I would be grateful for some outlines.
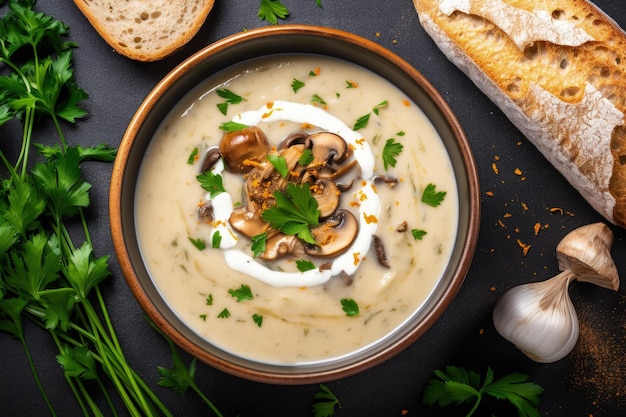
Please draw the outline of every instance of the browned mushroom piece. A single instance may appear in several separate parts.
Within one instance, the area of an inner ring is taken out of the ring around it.
[[[296,133],[291,133],[281,140],[277,148],[279,150],[285,149],[295,145],[304,145],[305,150],[306,149],[310,148],[311,144],[307,133],[303,132],[294,132]]]
[[[376,253],[377,259],[380,265],[386,268],[390,268],[390,266],[386,256],[386,252],[382,240],[376,235],[372,235],[374,246],[375,251]]]
[[[251,210],[250,212],[249,207],[239,206],[232,211],[229,220],[230,225],[237,231],[250,238],[251,238],[266,231],[269,225],[265,221],[261,219],[260,211]]]
[[[209,200],[204,203],[199,207],[198,208],[198,217],[203,220],[210,222],[214,221],[214,208],[212,202]]]
[[[211,170],[219,160],[222,156],[219,148],[215,147],[211,147],[206,151],[201,167],[201,172],[203,173]]]
[[[227,170],[234,173],[247,173],[252,169],[252,165],[245,163],[247,161],[258,162],[269,152],[270,146],[267,138],[264,132],[256,126],[251,126],[238,131],[225,133],[221,140],[219,148],[225,163]]]
[[[339,205],[340,196],[341,192],[333,181],[321,178],[317,180],[310,188],[312,197],[317,201],[320,212],[320,217],[325,218],[333,214]]]
[[[325,257],[336,256],[346,251],[355,239],[357,235],[359,227],[357,218],[349,211],[344,209],[340,209],[318,226],[310,230],[316,243],[317,244],[305,246],[305,252],[312,256]]]
[[[298,258],[303,256],[304,252],[304,243],[295,235],[286,235],[283,233],[277,233],[267,239],[265,252],[261,254],[258,257],[264,260],[275,260],[289,255]]]
[[[397,178],[385,175],[377,175],[373,178],[373,182],[377,184],[382,182],[386,184],[389,188],[393,188],[397,185],[399,181]]]
[[[311,144],[311,150],[313,157],[312,165],[325,165],[333,162],[338,163],[342,162],[349,156],[350,152],[349,148],[345,140],[339,135],[329,132],[321,131],[323,132],[316,132],[309,135],[308,138]]]

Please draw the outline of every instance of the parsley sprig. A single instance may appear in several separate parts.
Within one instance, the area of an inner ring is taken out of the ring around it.
[[[284,192],[280,191],[275,191],[273,195],[276,202],[274,206],[266,210],[262,214],[262,218],[274,228],[278,229],[288,235],[296,235],[305,242],[315,244],[310,228],[319,225],[319,220],[320,212],[317,201],[312,195],[308,185],[304,184],[299,185],[294,183],[288,183]]]
[[[314,417],[332,417],[335,411],[335,407],[337,406],[341,407],[341,404],[333,392],[324,384],[320,384],[318,391],[314,395],[314,401],[312,405],[312,410]]]
[[[494,372],[489,367],[483,381],[480,374],[474,371],[468,371],[462,368],[448,365],[444,370],[435,370],[436,378],[430,379],[424,391],[423,398],[424,403],[428,405],[438,405],[442,407],[452,404],[474,403],[466,417],[472,416],[480,405],[482,398],[486,395],[506,400],[516,407],[520,417],[540,417],[537,407],[540,402],[540,398],[543,388],[536,384],[528,381],[528,376],[518,373],[512,373],[498,380],[494,380]]]

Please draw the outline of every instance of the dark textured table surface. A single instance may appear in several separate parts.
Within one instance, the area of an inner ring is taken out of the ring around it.
[[[481,183],[482,220],[477,251],[466,281],[448,309],[423,338],[385,363],[351,378],[326,383],[342,403],[335,417],[464,416],[468,407],[444,409],[425,407],[421,402],[423,389],[434,370],[452,364],[483,373],[490,366],[498,377],[514,371],[524,373],[545,388],[539,409],[542,416],[611,417],[626,416],[626,287],[616,293],[589,284],[573,283],[569,290],[580,319],[581,335],[573,353],[555,364],[535,364],[497,334],[491,320],[493,305],[508,288],[527,282],[547,279],[559,272],[554,247],[569,230],[603,220],[477,88],[442,55],[420,25],[411,0],[323,0],[323,9],[318,8],[313,0],[282,0],[292,13],[283,23],[302,23],[328,26],[352,32],[390,49],[413,65],[440,91],[463,125],[475,154]],[[154,85],[181,61],[207,44],[244,29],[267,25],[256,17],[260,0],[219,0],[198,35],[180,53],[157,63],[138,63],[118,55],[102,40],[71,1],[38,0],[37,8],[65,22],[70,28],[69,38],[80,45],[75,52],[75,73],[78,84],[91,95],[84,105],[91,115],[65,131],[70,143],[118,145],[135,110]],[[157,386],[157,366],[171,366],[169,345],[146,324],[140,307],[130,292],[116,262],[112,262],[113,277],[102,286],[112,318],[130,363],[151,385],[176,416],[187,417],[213,415],[191,392],[183,397]],[[199,386],[225,416],[308,416],[317,386],[274,386],[243,380],[200,364],[195,375]],[[35,385],[19,342],[3,332],[0,336],[0,416],[48,416]],[[81,415],[54,358],[55,349],[48,335],[29,324],[26,331],[42,381],[60,416]],[[108,189],[112,164],[90,163],[85,172],[93,186],[93,203],[87,214],[93,230],[96,254],[113,254],[108,221]],[[615,234],[613,253],[620,274],[626,275],[626,230],[612,227]],[[597,0],[597,4],[622,26],[626,28],[626,4],[621,0]],[[510,406],[495,402],[484,404],[481,415],[515,416],[517,412]],[[1,146],[19,131],[11,125],[0,127]],[[36,140],[45,141],[46,126],[36,132]],[[531,246],[525,256],[517,240]],[[532,227],[538,222],[542,227],[537,235]]]

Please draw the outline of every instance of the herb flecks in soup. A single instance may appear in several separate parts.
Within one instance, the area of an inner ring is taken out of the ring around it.
[[[458,195],[451,162],[435,130],[417,106],[391,84],[363,68],[329,58],[296,55],[257,60],[212,77],[174,108],[154,137],[142,165],[137,189],[136,220],[142,252],[151,276],[170,306],[194,331],[222,349],[253,360],[283,364],[311,362],[348,355],[386,336],[419,311],[444,273],[456,235],[458,214]]]

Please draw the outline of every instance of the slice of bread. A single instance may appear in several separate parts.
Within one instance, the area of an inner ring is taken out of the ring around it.
[[[77,6],[104,40],[117,52],[129,58],[139,61],[154,61],[162,59],[174,53],[189,41],[198,31],[205,21],[213,6],[214,0],[104,0],[73,0]]]
[[[446,56],[462,70],[503,112],[600,214],[615,224],[626,227],[626,75],[626,33],[608,16],[587,0],[414,0],[421,24]]]

